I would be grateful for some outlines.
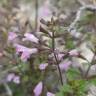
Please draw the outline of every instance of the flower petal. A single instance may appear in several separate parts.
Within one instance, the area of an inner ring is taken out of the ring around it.
[[[71,56],[78,56],[79,54],[77,50],[75,49],[74,49],[70,51],[69,54]]]
[[[37,48],[28,48],[24,46],[18,44],[14,44],[15,49],[16,47],[16,52],[17,54],[21,52],[22,52],[21,56],[21,60],[25,62],[26,60],[27,62],[27,60],[30,56],[32,54],[37,53],[38,49],[37,51]]]
[[[44,63],[46,64],[40,64],[39,67],[40,70],[45,70],[48,65],[48,63]]]
[[[38,43],[39,39],[32,34],[28,33],[26,33],[24,34],[25,38],[23,38],[23,42],[24,41],[28,40],[32,42]]]
[[[54,96],[56,95],[50,92],[47,92],[47,96]]]
[[[70,66],[72,63],[71,61],[66,61],[66,62],[59,64],[60,69],[63,70],[67,71]]]
[[[12,81],[15,75],[14,73],[9,73],[11,74],[8,74],[6,79],[8,82]]]
[[[8,35],[8,41],[13,41],[17,36],[18,35],[14,32],[9,32]]]
[[[30,56],[31,54],[25,51],[26,52],[23,52],[21,56],[21,60],[25,62],[26,60],[27,62],[27,60]]]
[[[39,82],[36,86],[33,91],[35,95],[36,96],[40,96],[40,95],[42,92],[43,87],[43,83],[41,82]]]
[[[49,0],[47,0],[43,3],[45,4],[39,8],[38,15],[39,19],[40,19],[44,18],[42,19],[48,20],[49,18],[49,21],[52,15],[52,11],[50,9],[50,4]]]
[[[20,76],[16,76],[13,78],[13,82],[17,84],[20,84]]]

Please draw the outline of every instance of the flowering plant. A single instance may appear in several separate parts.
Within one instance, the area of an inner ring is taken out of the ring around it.
[[[84,6],[80,8],[76,15],[76,17],[74,21],[66,27],[62,25],[61,21],[65,18],[62,18],[61,14],[56,15],[53,11],[53,13],[49,10],[47,6],[48,2],[44,4],[44,8],[40,7],[40,11],[38,14],[38,5],[36,1],[36,11],[35,26],[34,30],[29,20],[26,21],[24,26],[19,26],[18,31],[12,30],[14,31],[11,31],[7,30],[6,37],[7,37],[6,42],[7,40],[6,48],[1,52],[0,53],[0,58],[6,57],[8,60],[9,70],[5,73],[7,73],[5,77],[4,78],[4,82],[3,82],[9,96],[84,96],[88,95],[89,85],[95,84],[96,79],[95,74],[91,74],[90,71],[92,67],[95,67],[96,61],[96,46],[94,42],[90,40],[89,35],[91,34],[86,34],[79,31],[81,31],[79,27],[82,27],[82,25],[86,25],[87,23],[82,24],[83,21],[80,18],[82,11],[90,9],[93,13],[96,8],[92,6]],[[83,42],[87,47],[88,45],[88,51],[92,54],[91,59],[87,59],[89,54],[84,53],[85,50],[87,52],[86,48],[83,52],[83,48],[80,48],[83,46]],[[89,18],[86,16],[93,16],[90,12],[85,16],[84,14],[83,18]],[[92,19],[91,23],[95,26],[96,25],[93,19]],[[47,17],[50,17],[50,19],[46,20]],[[81,29],[84,30],[85,26]],[[15,23],[18,25],[17,21]],[[81,37],[84,35],[86,37]]]

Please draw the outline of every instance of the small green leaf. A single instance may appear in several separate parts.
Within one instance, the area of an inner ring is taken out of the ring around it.
[[[73,93],[72,87],[70,85],[66,84],[64,84],[61,88],[59,93],[56,94],[56,96],[69,96],[67,95]]]
[[[69,81],[76,79],[79,75],[80,77],[80,71],[78,69],[74,68],[70,68],[67,72],[66,74]]]

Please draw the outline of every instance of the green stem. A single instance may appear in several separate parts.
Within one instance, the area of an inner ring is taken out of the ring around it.
[[[61,84],[62,85],[63,85],[63,81],[62,74],[60,69],[59,64],[57,57],[55,53],[55,36],[54,31],[53,29],[52,36],[52,48],[55,59],[56,63],[59,73]]]

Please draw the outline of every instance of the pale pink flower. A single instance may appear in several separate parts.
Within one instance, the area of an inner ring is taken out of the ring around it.
[[[78,56],[79,54],[77,50],[75,49],[74,49],[70,51],[69,54],[71,56]]]
[[[43,87],[43,83],[41,82],[39,82],[36,86],[33,91],[35,96],[40,96],[40,95],[42,92]]]
[[[35,48],[31,48],[33,49],[26,50],[22,52],[21,59],[23,61],[27,61],[28,58],[30,58],[31,54],[37,53],[37,49]]]
[[[21,56],[21,60],[25,62],[30,56],[32,54],[37,53],[38,49],[37,51],[37,48],[28,48],[24,46],[17,44],[15,44],[14,47],[16,48],[16,52],[17,54],[21,52],[22,52]]]
[[[57,58],[60,60],[63,58],[64,54],[60,54],[62,53],[58,54]]]
[[[6,80],[9,82],[11,82],[11,81],[17,84],[21,83],[20,82],[20,76],[17,76],[13,73],[9,73],[7,76]]]
[[[14,44],[14,46],[16,49],[16,51],[17,53],[22,52],[28,52],[32,54],[35,53],[37,53],[38,49],[37,51],[37,48],[28,48],[24,46],[18,44]]]
[[[13,82],[17,84],[20,84],[20,76],[16,76],[13,78]]]
[[[17,55],[19,52],[23,52],[27,50],[28,50],[28,48],[24,46],[18,44],[14,44],[15,49],[16,47],[16,51]]]
[[[15,75],[14,73],[9,73],[7,76],[6,80],[9,82],[12,81]]]
[[[48,65],[48,63],[44,63],[46,64],[40,64],[39,67],[40,70],[45,70]]]
[[[44,6],[40,8],[39,13],[40,18],[45,18],[49,16],[50,16],[51,13],[48,7]]]
[[[30,52],[24,51],[21,56],[21,58],[20,56],[21,60],[25,62],[26,60],[27,62],[27,60],[30,56],[32,54],[28,53]]]
[[[46,18],[52,16],[52,13],[50,9],[49,8],[49,1],[46,1],[43,6],[39,8],[39,14],[38,12],[39,16],[40,20],[42,18]]]
[[[23,41],[27,41],[26,40],[36,43],[38,43],[39,39],[32,34],[28,33],[26,33],[24,34],[25,38],[23,38]]]
[[[17,38],[18,35],[14,32],[9,32],[8,35],[8,41],[12,41]]]
[[[22,45],[16,44],[14,44],[14,46],[16,49],[16,51],[17,53],[27,51],[31,53],[32,55],[32,53],[36,53],[37,52],[37,48],[28,48]]]
[[[66,71],[67,71],[72,63],[71,61],[66,61],[66,62],[59,64],[60,69]]]
[[[56,95],[50,92],[47,92],[47,96],[54,96]]]
[[[25,51],[24,50],[21,56],[21,59],[22,61],[26,61],[31,55],[32,54],[37,53],[38,50],[35,48],[30,49]]]

